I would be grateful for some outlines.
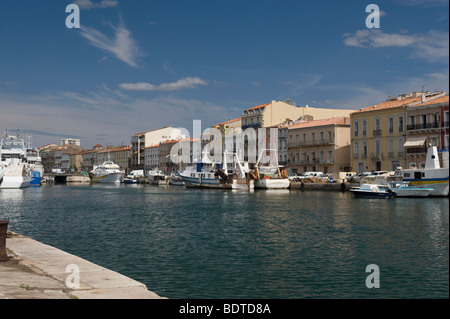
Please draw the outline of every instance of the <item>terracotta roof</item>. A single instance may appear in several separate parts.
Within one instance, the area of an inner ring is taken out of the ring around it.
[[[411,107],[421,106],[428,105],[440,104],[445,103],[449,103],[449,96],[447,93],[446,95],[439,97],[432,99],[434,98],[429,99],[422,103],[411,105]]]
[[[391,108],[398,107],[411,104],[412,103],[417,102],[421,100],[421,99],[420,95],[419,97],[412,97],[401,100],[388,101],[373,105],[354,112],[355,113],[372,111]]]
[[[259,105],[246,109],[245,110],[245,111],[248,110],[256,109],[265,107],[271,104],[272,103],[269,103],[265,104]]]
[[[350,126],[350,118],[348,117],[335,117],[337,118],[333,118],[318,120],[308,121],[295,124],[288,126],[288,129],[306,128],[313,127],[321,126],[334,125],[346,125]]]
[[[224,125],[236,122],[242,119],[241,118],[241,117],[233,119],[217,124],[218,125]]]

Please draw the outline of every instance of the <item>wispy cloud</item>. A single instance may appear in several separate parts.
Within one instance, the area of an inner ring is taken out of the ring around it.
[[[91,9],[98,8],[102,8],[115,7],[119,4],[117,0],[103,0],[99,2],[94,2],[90,0],[76,0],[73,4],[77,4],[80,8],[89,10]]]
[[[345,46],[372,48],[393,47],[400,47],[411,48],[411,57],[423,59],[432,62],[448,62],[449,52],[448,32],[434,30],[430,31],[426,34],[386,33],[380,30],[366,30],[359,30],[354,34],[344,34],[345,39],[344,42]]]
[[[172,83],[163,83],[159,85],[155,85],[148,83],[123,83],[119,84],[119,87],[126,90],[143,91],[174,91],[182,89],[192,88],[196,88],[200,85],[208,85],[208,83],[200,78],[196,77],[187,77]]]
[[[90,44],[106,52],[111,54],[116,58],[133,67],[138,67],[137,60],[142,54],[141,50],[132,36],[130,31],[126,27],[122,19],[117,27],[112,25],[111,26],[114,32],[114,36],[109,37],[94,28],[85,26],[81,26],[81,35],[88,40]]]

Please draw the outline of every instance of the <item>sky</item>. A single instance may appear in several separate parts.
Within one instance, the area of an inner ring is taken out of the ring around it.
[[[216,123],[239,117],[244,109],[276,100],[290,99],[300,106],[355,109],[385,101],[387,97],[417,91],[449,91],[449,0],[344,0],[340,1],[256,0],[126,0],[45,0],[1,0],[0,5],[0,132],[21,130],[23,134],[31,134],[34,146],[57,143],[64,137],[80,138],[82,146],[89,148],[98,143],[104,145],[128,145],[133,134],[168,126],[185,128],[192,132],[193,120],[202,120],[202,130]],[[65,10],[71,3],[79,6],[80,28],[68,28],[65,21],[74,12]],[[379,28],[369,28],[365,20],[375,21],[365,9],[370,4],[376,4],[380,11]]]

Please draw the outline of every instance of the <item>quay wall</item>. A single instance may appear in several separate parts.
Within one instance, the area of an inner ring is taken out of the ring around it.
[[[318,191],[342,191],[344,192],[349,190],[353,185],[349,183],[335,182],[337,183],[313,183],[295,182],[291,182],[290,184],[290,188],[293,189],[307,190]]]

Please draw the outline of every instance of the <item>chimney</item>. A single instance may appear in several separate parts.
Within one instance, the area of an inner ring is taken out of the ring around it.
[[[421,101],[423,104],[426,100],[426,96],[425,95],[421,95]]]

